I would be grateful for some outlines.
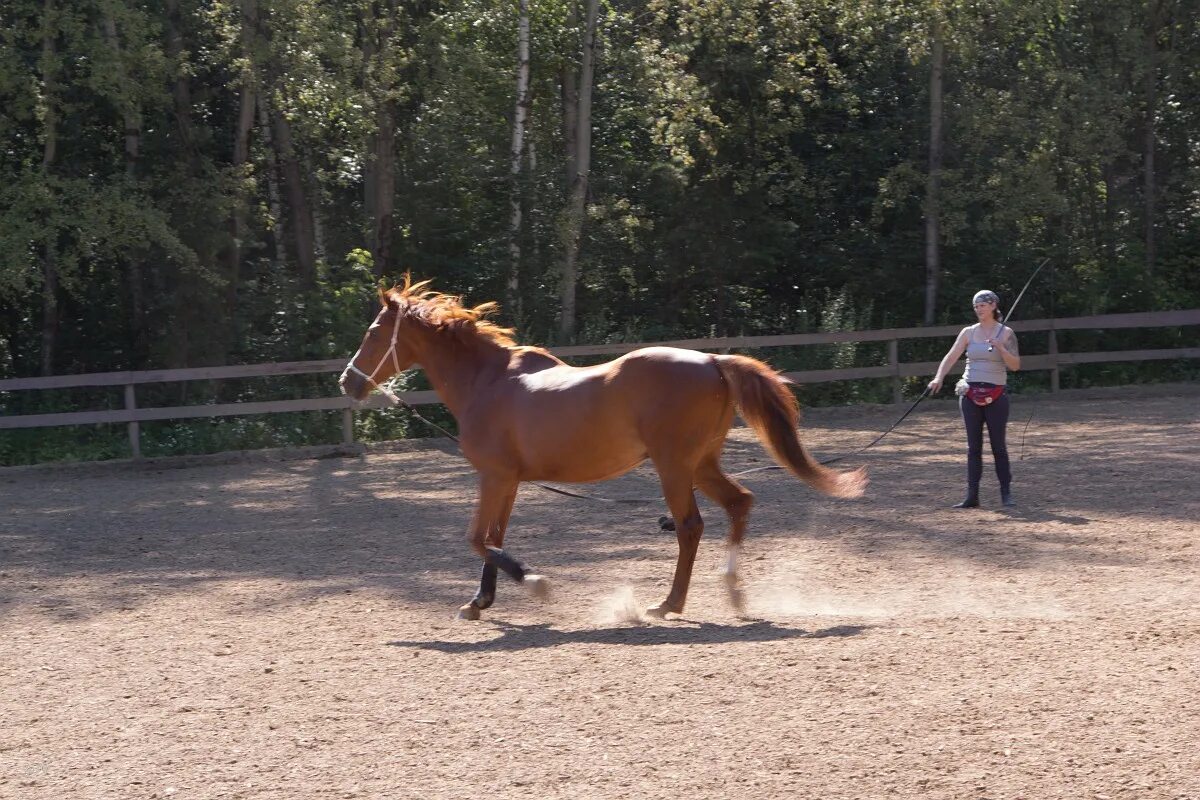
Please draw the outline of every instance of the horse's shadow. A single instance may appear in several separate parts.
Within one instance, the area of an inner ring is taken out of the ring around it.
[[[736,642],[764,642],[806,638],[812,639],[856,636],[875,625],[842,625],[811,631],[800,628],[778,626],[768,621],[756,621],[749,624],[733,625],[700,622],[684,625],[639,625],[567,631],[556,629],[547,624],[519,625],[501,622],[490,623],[502,634],[490,640],[473,642],[451,641],[390,641],[389,646],[457,653],[514,651],[570,644],[620,644],[634,646],[673,644],[716,644]]]
[[[1011,509],[1002,509],[1001,512],[1014,519],[1026,522],[1057,522],[1069,525],[1080,526],[1092,524],[1094,520],[1087,517],[1076,515],[1066,515],[1043,509],[1018,507]]]

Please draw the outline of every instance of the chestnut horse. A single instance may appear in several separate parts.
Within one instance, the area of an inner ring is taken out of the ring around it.
[[[343,392],[359,402],[388,378],[416,364],[423,367],[434,389],[458,421],[461,449],[480,476],[478,502],[468,533],[469,545],[484,562],[478,593],[458,614],[472,620],[494,602],[498,569],[544,598],[549,584],[502,548],[507,524],[521,481],[594,482],[616,477],[651,458],[660,478],[663,495],[676,526],[678,558],[669,595],[646,613],[659,617],[683,611],[703,525],[694,496],[695,487],[724,508],[730,520],[724,578],[732,604],[740,613],[743,604],[735,563],[754,495],[723,472],[719,461],[736,407],[777,461],[818,490],[837,497],[859,497],[867,482],[864,469],[841,473],[814,462],[798,438],[798,405],[784,378],[761,361],[738,355],[716,355],[667,347],[646,347],[597,366],[571,367],[543,349],[516,345],[509,330],[484,319],[498,307],[493,302],[466,308],[458,298],[427,290],[429,281],[414,284],[406,277],[405,284],[380,293],[381,309],[339,380]]]

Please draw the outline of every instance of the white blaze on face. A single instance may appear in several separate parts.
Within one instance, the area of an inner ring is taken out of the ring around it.
[[[351,357],[339,378],[339,384],[343,384],[351,371],[351,368],[361,349]]]

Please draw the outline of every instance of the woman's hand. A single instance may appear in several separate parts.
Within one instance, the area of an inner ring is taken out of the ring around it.
[[[989,347],[995,349],[1003,355],[1008,353],[1008,351],[1004,344],[1003,340],[994,338],[989,338],[985,340]]]
[[[939,392],[942,387],[943,381],[942,377],[936,377],[928,383],[928,388],[931,394],[935,394]]]

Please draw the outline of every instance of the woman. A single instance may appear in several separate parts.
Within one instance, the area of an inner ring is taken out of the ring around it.
[[[1002,505],[1009,507],[1014,505],[1011,489],[1011,470],[1006,444],[1006,430],[1009,413],[1009,399],[1007,391],[1007,372],[1020,370],[1020,357],[1015,333],[1003,324],[996,293],[982,289],[974,295],[972,302],[978,322],[963,329],[940,363],[936,375],[929,384],[930,393],[940,392],[945,374],[965,351],[967,358],[964,376],[957,386],[968,445],[968,477],[966,498],[954,508],[971,508],[979,506],[979,485],[982,474],[982,444],[983,428],[986,423],[1000,489]]]

